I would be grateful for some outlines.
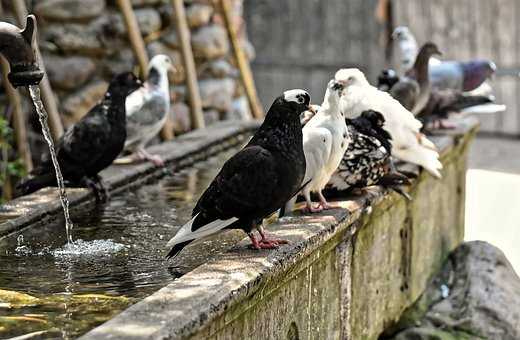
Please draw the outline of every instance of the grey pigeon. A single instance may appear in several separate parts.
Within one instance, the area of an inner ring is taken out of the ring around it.
[[[255,249],[274,248],[287,241],[267,238],[262,227],[262,220],[277,210],[301,189],[306,167],[300,118],[301,113],[309,108],[310,96],[305,90],[289,90],[276,99],[267,113],[263,123],[246,146],[226,162],[219,173],[199,199],[192,213],[193,218],[180,229],[167,245],[170,250],[167,257],[174,257],[188,244],[196,240],[216,233],[224,229],[242,229],[248,234]],[[256,228],[261,236],[261,240],[257,239],[253,232]]]
[[[128,95],[142,86],[140,81],[133,73],[128,72],[117,75],[110,83],[108,89],[100,103],[94,106],[85,116],[66,131],[56,144],[56,152],[63,176],[68,185],[75,186],[87,186],[93,189],[99,199],[106,198],[106,191],[102,184],[99,172],[109,166],[122,151],[125,143],[126,135],[125,101]],[[23,194],[28,194],[49,185],[56,185],[55,173],[50,157],[45,157],[40,166],[34,169],[32,173],[33,177],[21,183],[17,188]]]
[[[430,58],[429,65],[429,70],[430,82],[433,87],[444,89],[453,89],[463,91],[471,91],[478,88],[496,72],[496,66],[491,60],[481,60],[477,59],[464,62],[458,61],[442,61],[436,58]],[[409,28],[404,26],[399,26],[394,31],[392,37],[397,41],[399,58],[398,68],[403,70],[402,74],[411,68],[418,52],[418,46],[415,38]]]
[[[160,156],[149,154],[145,149],[146,144],[150,142],[161,130],[166,120],[170,110],[170,99],[168,75],[168,71],[173,69],[173,65],[170,57],[163,55],[157,55],[151,59],[148,70],[149,74],[144,86],[127,97],[126,104],[127,128],[127,139],[125,145],[125,150],[132,153],[131,160],[140,160],[145,159],[150,161],[157,166],[163,166],[164,162]]]
[[[473,60],[465,62],[455,61],[444,61],[440,64],[431,66],[429,72],[431,85],[440,89],[453,89],[463,91],[471,91],[476,89],[480,86],[494,74],[496,70],[496,66],[494,62],[482,59],[484,60]]]

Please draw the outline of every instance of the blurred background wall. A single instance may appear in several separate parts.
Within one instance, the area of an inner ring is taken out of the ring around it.
[[[392,64],[392,47],[389,37],[393,29],[400,25],[409,26],[420,44],[430,40],[436,43],[444,53],[443,58],[452,59],[489,58],[496,62],[499,70],[493,83],[498,101],[508,105],[507,113],[481,118],[481,132],[520,137],[520,112],[519,108],[520,86],[520,19],[520,1],[516,0],[369,0],[245,0],[245,17],[248,24],[248,31],[257,52],[257,57],[252,63],[259,94],[264,105],[268,105],[279,89],[301,87],[309,89],[317,102],[321,101],[327,81],[339,67],[356,66],[365,72],[372,83],[381,69]]]

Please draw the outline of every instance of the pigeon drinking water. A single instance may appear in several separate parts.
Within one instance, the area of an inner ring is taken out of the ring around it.
[[[305,90],[289,90],[276,99],[267,113],[263,123],[246,146],[226,162],[219,173],[199,199],[192,213],[193,218],[180,229],[167,245],[169,249],[167,257],[174,257],[187,245],[194,241],[216,233],[224,229],[242,229],[248,234],[255,249],[274,248],[287,241],[267,238],[262,227],[262,220],[277,210],[300,190],[305,173],[305,159],[300,121],[300,114],[309,108],[310,96]],[[254,233],[256,228],[262,239],[258,240]]]
[[[98,199],[106,198],[106,191],[98,174],[112,163],[122,150],[126,139],[126,132],[125,101],[128,95],[142,86],[140,81],[133,73],[128,72],[117,75],[113,78],[102,100],[89,111],[83,118],[68,129],[56,144],[56,152],[64,179],[69,186],[86,186],[93,189]],[[18,191],[23,195],[32,193],[44,187],[57,184],[53,166],[49,157],[44,157],[41,165],[34,169],[31,174],[33,177],[24,181],[18,185]]]

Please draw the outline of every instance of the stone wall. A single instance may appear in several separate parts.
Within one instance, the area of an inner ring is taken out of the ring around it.
[[[59,102],[59,109],[66,126],[83,116],[103,94],[111,77],[118,72],[136,69],[136,62],[129,43],[123,19],[114,0],[40,0],[27,2],[28,9],[38,17],[40,45],[48,75]],[[238,80],[238,71],[235,66],[228,37],[221,17],[215,11],[211,0],[190,0],[185,2],[188,21],[192,35],[191,40],[195,57],[206,123],[210,124],[218,120],[248,117],[249,109]],[[177,36],[172,18],[171,0],[131,0],[150,57],[160,53],[168,54],[172,57],[177,70],[171,78],[172,113],[177,134],[185,132],[191,128],[189,112],[185,96],[186,90],[184,85],[185,77]],[[254,51],[246,37],[242,17],[242,0],[233,0],[235,24],[248,56],[252,59]],[[10,17],[10,1],[3,0],[2,4],[7,18],[0,19],[14,22]],[[5,96],[0,105],[5,104]]]

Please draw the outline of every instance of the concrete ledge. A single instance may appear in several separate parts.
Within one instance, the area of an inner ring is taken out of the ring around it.
[[[256,121],[243,122],[239,121],[220,122],[205,129],[196,130],[181,136],[172,141],[151,147],[150,151],[161,155],[168,165],[164,168],[157,168],[148,162],[129,165],[112,165],[100,174],[113,193],[154,180],[171,172],[169,169],[179,169],[190,165],[199,160],[207,158],[244,141],[247,133],[256,129],[260,123]],[[63,217],[58,194],[56,188],[45,188],[32,194],[18,198],[0,206],[0,246],[8,235],[29,226],[33,227],[46,224],[55,219]],[[72,215],[75,209],[80,209],[86,204],[94,204],[94,195],[89,189],[67,188]]]
[[[443,180],[437,180],[422,171],[409,189],[413,201],[409,202],[394,193],[389,194],[378,188],[370,188],[364,195],[346,198],[338,203],[341,208],[310,216],[297,216],[273,223],[267,228],[277,235],[289,239],[291,243],[275,251],[255,251],[247,249],[245,240],[229,251],[216,257],[131,307],[113,319],[84,335],[82,339],[241,339],[260,338],[283,339],[376,339],[383,330],[398,319],[403,310],[414,302],[426,286],[429,279],[440,267],[443,259],[463,241],[466,158],[469,145],[476,132],[478,124],[475,119],[461,119],[457,130],[432,138],[442,152]]]

